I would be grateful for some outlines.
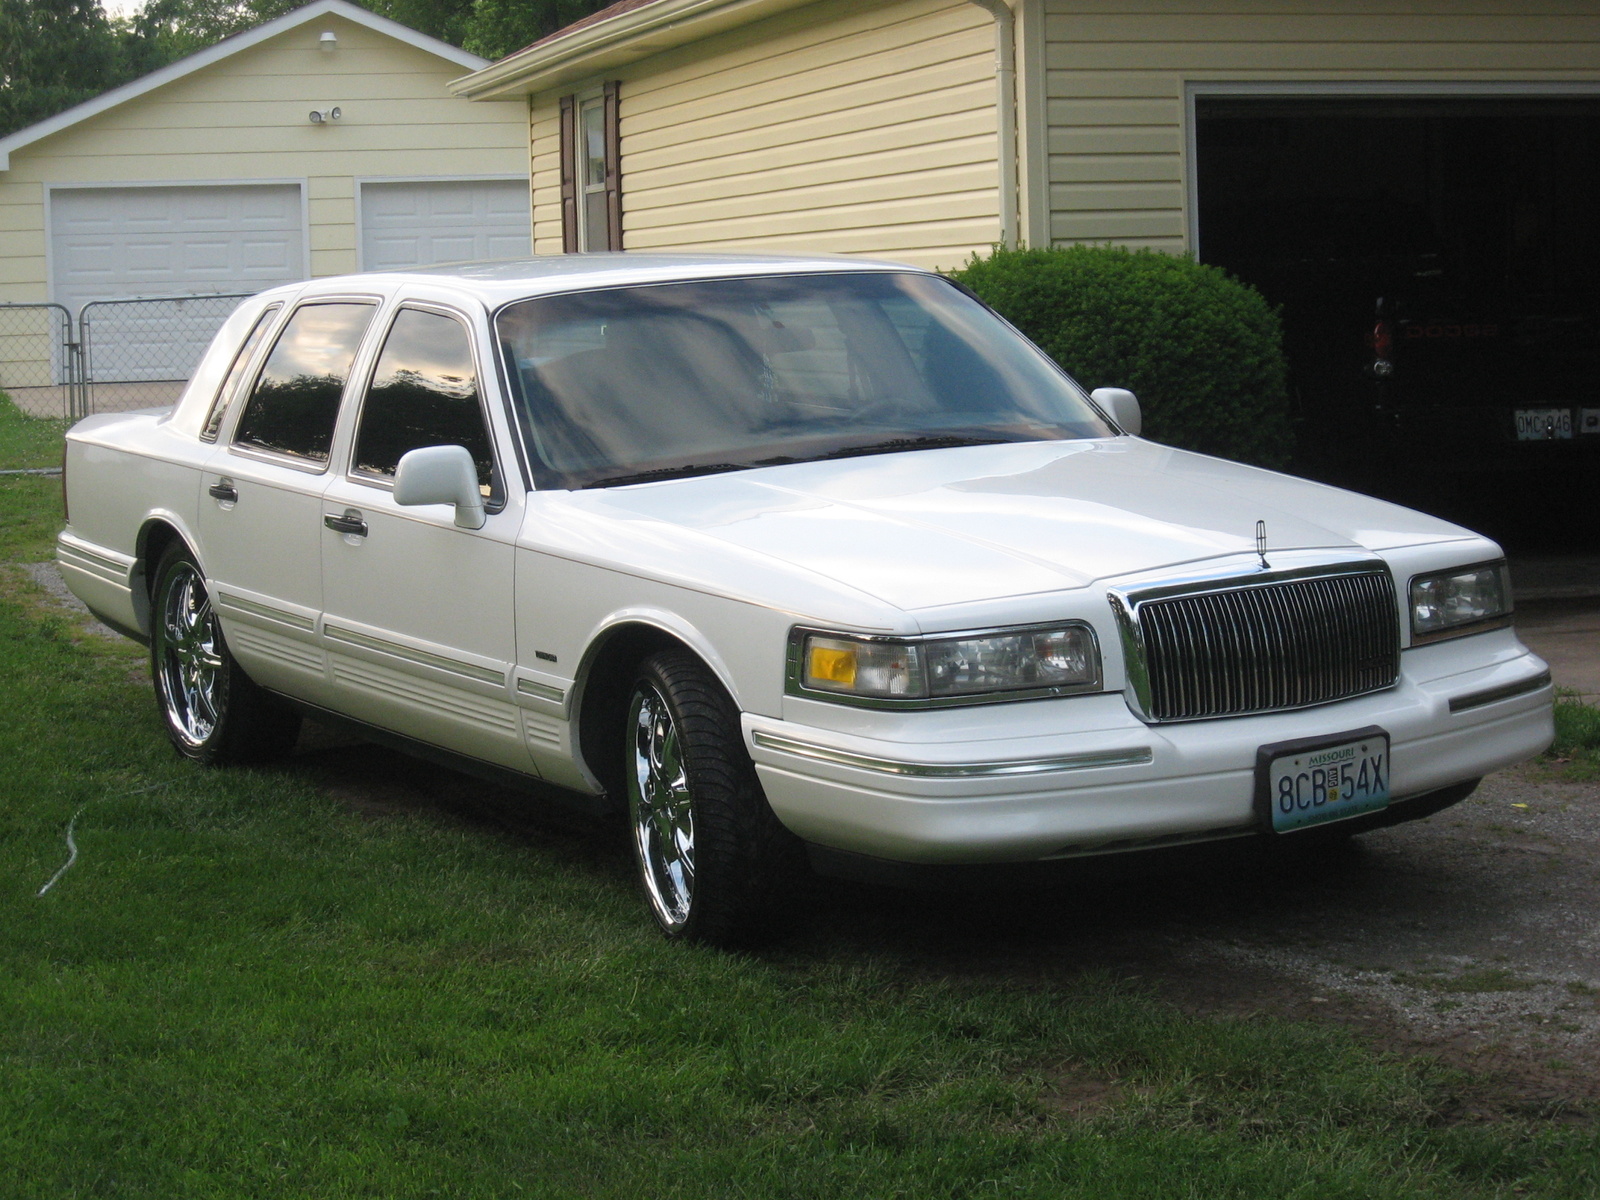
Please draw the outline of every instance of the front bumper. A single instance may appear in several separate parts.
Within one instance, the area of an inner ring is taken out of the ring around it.
[[[745,737],[769,801],[783,823],[807,842],[860,855],[908,863],[1020,862],[1246,834],[1256,829],[1252,803],[1256,754],[1260,746],[1378,725],[1391,735],[1391,803],[1401,812],[1406,799],[1468,781],[1537,755],[1553,737],[1549,670],[1506,629],[1405,651],[1400,682],[1391,690],[1309,709],[1225,719],[1146,725],[1130,712],[1120,693],[908,713],[865,711],[789,696],[781,720],[745,714]]]

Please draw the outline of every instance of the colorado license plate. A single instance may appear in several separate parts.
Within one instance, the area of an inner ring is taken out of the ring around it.
[[[1389,803],[1389,739],[1386,732],[1374,726],[1329,738],[1303,740],[1262,747],[1257,756],[1257,809],[1265,824],[1275,832],[1283,833],[1383,810]]]

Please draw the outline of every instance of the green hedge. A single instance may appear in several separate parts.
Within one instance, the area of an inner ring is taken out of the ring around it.
[[[1076,246],[1062,249],[995,250],[986,258],[975,257],[951,274],[1019,328],[1086,387],[1117,386],[1133,390],[1141,401],[1145,436],[1162,443],[1266,466],[1285,466],[1292,444],[1279,315],[1258,292],[1215,268],[1168,254],[1109,246]]]

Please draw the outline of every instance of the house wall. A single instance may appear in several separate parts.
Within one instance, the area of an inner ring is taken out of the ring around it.
[[[913,0],[887,5],[863,5],[854,0],[824,0],[617,69],[589,83],[619,79],[624,246],[631,251],[679,248],[872,254],[939,268],[954,266],[999,238],[993,22],[985,11],[963,0]],[[585,87],[580,84],[530,98],[535,252],[561,252],[559,98]]]
[[[13,153],[10,171],[0,172],[0,301],[42,301],[47,295],[46,184],[241,183],[256,180],[303,181],[306,187],[310,269],[313,276],[353,271],[357,267],[356,178],[370,177],[469,176],[523,173],[528,165],[522,112],[515,103],[468,104],[449,95],[445,87],[463,68],[353,22],[331,17],[300,26]],[[342,107],[341,121],[316,127],[307,120],[311,108]],[[332,29],[339,45],[331,55],[319,50],[320,33]]]
[[[1600,82],[1600,3],[1595,0],[1043,0],[1049,233],[1055,244],[1106,241],[1180,252],[1190,247],[1186,85],[1201,83],[1381,83]]]

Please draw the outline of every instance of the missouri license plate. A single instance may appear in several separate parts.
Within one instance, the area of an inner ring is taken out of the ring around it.
[[[1572,410],[1563,408],[1514,409],[1517,441],[1573,439]]]
[[[1389,805],[1389,739],[1386,732],[1375,726],[1331,737],[1288,742],[1262,747],[1257,754],[1256,809],[1264,825],[1275,832],[1284,833],[1380,811]]]

